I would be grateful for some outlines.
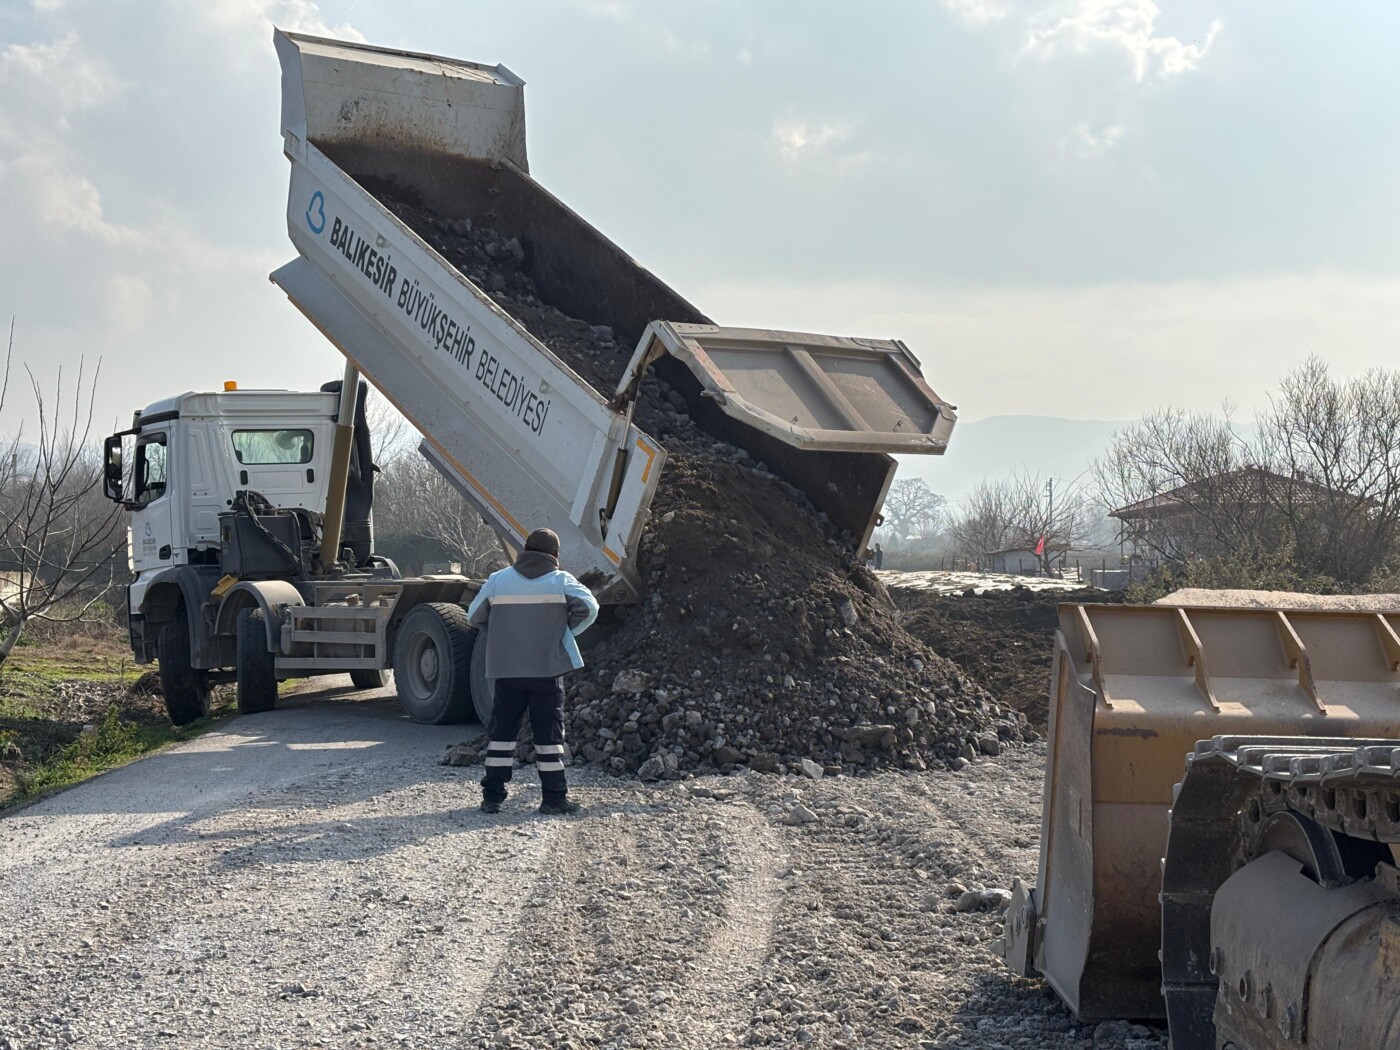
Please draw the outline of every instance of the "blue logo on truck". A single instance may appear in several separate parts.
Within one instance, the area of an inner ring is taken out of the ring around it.
[[[305,215],[307,224],[312,233],[319,235],[323,232],[326,222],[324,206],[324,194],[318,189],[311,197]]]

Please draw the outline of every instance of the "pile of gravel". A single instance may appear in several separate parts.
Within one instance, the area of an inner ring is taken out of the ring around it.
[[[905,632],[883,585],[856,559],[851,536],[836,531],[802,494],[740,448],[719,441],[696,425],[680,392],[651,375],[641,383],[633,420],[666,447],[669,455],[638,561],[647,592],[640,606],[613,609],[603,627],[609,636],[588,653],[589,667],[569,680],[570,741],[575,758],[652,780],[703,769],[805,772],[810,775],[892,766],[920,771],[933,764],[965,762],[1023,737],[1025,718],[998,705],[963,673]],[[574,370],[601,391],[613,391],[632,353],[609,329],[567,316],[541,300],[528,274],[529,246],[462,219],[439,218],[382,186],[374,186],[382,202]],[[476,745],[463,745],[448,756],[454,764],[474,763],[481,757]]]

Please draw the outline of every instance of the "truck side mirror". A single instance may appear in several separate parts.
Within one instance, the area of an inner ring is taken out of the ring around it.
[[[122,439],[124,435],[119,434],[106,437],[104,444],[104,494],[111,500],[118,503],[125,503]]]

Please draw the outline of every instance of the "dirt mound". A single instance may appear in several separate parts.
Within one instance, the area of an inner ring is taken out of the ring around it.
[[[1023,713],[1032,725],[1043,730],[1046,724],[1055,631],[1058,625],[1058,605],[1063,602],[1114,603],[1123,601],[1122,593],[1091,590],[1034,591],[1019,587],[1006,590],[948,596],[910,588],[893,588],[890,593],[901,611],[904,628],[981,683],[999,702]]]
[[[803,758],[829,770],[895,765],[913,769],[999,749],[1002,741],[1019,739],[1023,722],[999,706],[967,676],[904,632],[883,586],[854,557],[854,552],[803,495],[741,449],[716,440],[692,422],[684,396],[654,376],[642,381],[634,418],[670,455],[652,509],[653,518],[638,561],[648,589],[641,605],[612,611],[613,633],[589,653],[589,668],[570,679],[571,741],[576,756],[618,771],[663,778],[700,768],[800,769]],[[377,188],[385,204],[599,391],[612,391],[631,356],[607,328],[570,318],[541,301],[522,267],[526,253],[519,243],[461,220],[444,221]],[[475,761],[476,750],[467,746],[454,760]]]
[[[620,631],[590,654],[591,665],[574,684],[576,749],[584,758],[630,771],[654,756],[648,775],[683,768],[739,765],[775,771],[807,758],[825,767],[857,768],[891,764],[909,768],[999,748],[1000,741],[1020,738],[1020,724],[1001,713],[980,688],[901,629],[883,588],[812,513],[775,491],[772,481],[742,466],[683,456],[667,466],[669,475],[657,498],[658,522],[644,543],[641,561],[650,593],[643,606],[627,612]]]

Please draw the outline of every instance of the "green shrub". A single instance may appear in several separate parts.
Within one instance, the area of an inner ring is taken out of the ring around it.
[[[1158,569],[1144,581],[1129,588],[1128,599],[1135,603],[1149,603],[1177,590],[1186,588],[1268,590],[1315,594],[1341,594],[1347,589],[1332,577],[1307,571],[1296,563],[1291,550],[1282,548],[1277,550],[1193,559],[1187,562]]]

